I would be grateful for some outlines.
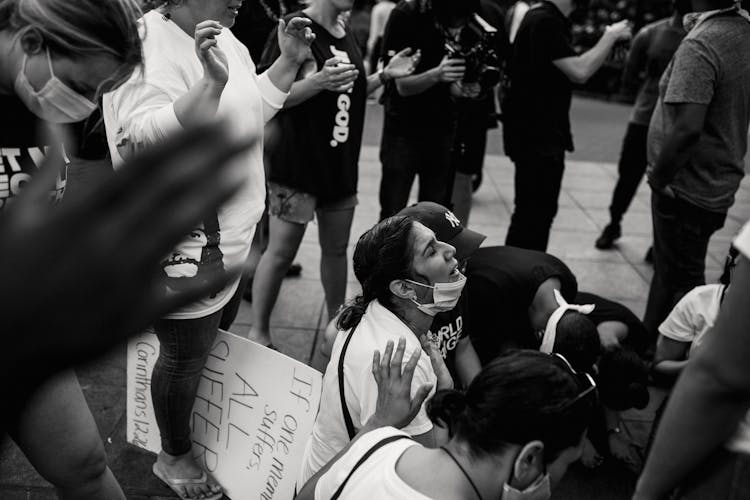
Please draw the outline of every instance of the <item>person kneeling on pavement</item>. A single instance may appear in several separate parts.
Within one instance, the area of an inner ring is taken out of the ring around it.
[[[454,247],[437,240],[434,233],[423,225],[408,217],[392,217],[381,222],[362,235],[357,243],[353,258],[354,272],[362,287],[362,293],[341,312],[337,325],[341,332],[334,344],[331,359],[325,371],[320,409],[307,445],[298,482],[300,486],[342,450],[375,412],[378,388],[371,377],[370,368],[373,352],[389,340],[406,337],[406,352],[422,351],[419,338],[426,334],[437,313],[453,309],[458,301],[466,280],[459,270]],[[436,350],[426,343],[426,352],[421,352],[415,374],[414,387],[430,384],[440,389],[454,387],[448,371],[436,374],[431,365],[430,356],[439,356]],[[436,445],[432,423],[423,408],[403,429],[406,433],[428,446]]]

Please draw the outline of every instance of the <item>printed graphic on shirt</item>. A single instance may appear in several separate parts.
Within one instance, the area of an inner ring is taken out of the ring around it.
[[[346,142],[349,137],[349,123],[350,119],[349,110],[351,106],[351,95],[354,89],[352,88],[345,93],[341,93],[336,100],[337,111],[335,116],[334,127],[332,133],[332,138],[330,142],[331,147],[335,147]],[[346,51],[337,49],[333,44],[328,47],[334,57],[338,58],[341,64],[351,64],[351,59],[349,55]]]
[[[452,321],[447,324],[443,325],[440,329],[435,332],[431,330],[427,332],[428,339],[433,345],[437,347],[444,359],[448,356],[449,352],[455,350],[462,335],[463,323],[463,319],[461,315],[457,315]]]
[[[167,279],[167,286],[173,291],[183,291],[189,286],[193,286],[195,278],[205,282],[214,277],[219,272],[224,272],[223,254],[220,248],[221,237],[218,218],[218,214],[215,213],[203,221],[203,227],[194,229],[174,250],[162,263],[162,270]],[[214,298],[222,288],[213,291],[210,298]]]
[[[0,148],[0,211],[12,202],[14,197],[20,194],[26,184],[44,163],[48,149],[34,146],[25,148],[5,147]],[[50,203],[58,203],[63,197],[67,179],[68,159],[65,158],[56,181],[55,189],[50,191]]]

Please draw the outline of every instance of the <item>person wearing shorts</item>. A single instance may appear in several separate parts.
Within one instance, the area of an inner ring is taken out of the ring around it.
[[[379,73],[366,76],[360,49],[350,29],[342,22],[340,14],[351,8],[352,1],[312,0],[304,10],[289,14],[287,18],[299,16],[312,20],[311,28],[316,38],[312,45],[312,58],[303,65],[284,108],[275,119],[276,137],[267,147],[269,172],[268,178],[269,242],[255,272],[252,291],[252,325],[248,338],[264,345],[271,345],[269,322],[283,278],[299,247],[308,223],[317,218],[321,254],[320,271],[328,314],[331,319],[345,300],[347,268],[347,246],[357,199],[358,165],[364,122],[367,95],[389,79],[410,74],[416,62],[403,51]],[[278,42],[271,36],[262,57],[261,67],[274,61],[279,53]]]

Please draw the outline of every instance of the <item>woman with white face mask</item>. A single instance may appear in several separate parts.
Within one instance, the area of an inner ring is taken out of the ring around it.
[[[590,377],[575,372],[561,355],[522,350],[508,352],[484,367],[464,393],[451,390],[438,391],[426,404],[431,420],[450,429],[450,438],[443,446],[432,448],[422,446],[403,431],[390,427],[379,428],[370,421],[349,447],[302,488],[297,499],[331,499],[387,498],[397,500],[547,500],[571,463],[580,457],[583,438],[597,400],[595,385]]]
[[[406,339],[406,358],[416,351],[421,353],[414,377],[413,389],[427,384],[441,388],[452,387],[453,383],[447,370],[436,373],[430,362],[430,356],[441,356],[431,346],[424,353],[419,339],[427,333],[436,314],[451,309],[457,304],[466,279],[459,271],[454,247],[437,240],[431,230],[408,217],[392,217],[381,222],[362,235],[357,243],[353,258],[354,273],[362,286],[362,294],[342,310],[337,325],[341,333],[337,336],[324,377],[322,400],[311,438],[307,446],[298,485],[302,485],[348,443],[374,412],[377,399],[377,388],[370,372],[372,353],[390,340]],[[423,408],[403,430],[425,445],[435,445],[433,425]]]
[[[65,124],[83,121],[94,111],[100,92],[111,88],[130,74],[141,61],[141,46],[136,23],[140,10],[136,0],[0,0],[0,151],[0,214],[8,206],[43,165],[48,145],[41,130],[45,123]],[[73,370],[57,374],[22,401],[6,400],[4,406],[9,433],[38,472],[55,487],[60,499],[96,498],[125,499],[124,494],[107,465],[107,459],[98,430]],[[63,166],[49,200],[56,201],[62,197],[65,186],[67,166]],[[80,304],[81,310],[71,314],[87,315],[86,304]],[[47,283],[30,281],[28,287],[44,287]],[[36,363],[47,363],[45,359],[36,358]],[[64,325],[60,325],[60,335],[64,334]],[[12,327],[5,334],[14,335]],[[49,151],[60,151],[56,146]],[[6,303],[1,307],[13,307]]]
[[[157,7],[142,16],[145,65],[143,70],[114,92],[104,97],[103,109],[109,145],[116,169],[122,158],[143,147],[161,142],[175,131],[216,118],[228,121],[232,138],[262,137],[264,126],[283,105],[300,66],[310,55],[309,45],[315,38],[309,27],[309,21],[298,18],[280,22],[276,32],[281,54],[267,71],[259,75],[247,49],[230,31],[243,0],[169,0],[152,2]],[[199,465],[193,457],[190,425],[193,405],[203,369],[219,329],[229,329],[237,313],[242,289],[238,278],[189,305],[155,322],[154,329],[160,343],[160,352],[153,371],[151,387],[156,421],[160,431],[162,448],[152,469],[153,473],[182,498],[218,499],[222,497],[221,487]],[[236,195],[216,211],[204,214],[202,222],[162,261],[163,274],[169,290],[179,291],[205,282],[244,263],[265,204],[265,180],[262,145],[260,141],[235,159],[232,166],[242,187]]]

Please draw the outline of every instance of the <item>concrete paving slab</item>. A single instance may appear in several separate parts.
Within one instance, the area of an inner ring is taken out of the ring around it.
[[[271,328],[315,328],[323,303],[323,293],[322,286],[318,280],[291,278],[284,280],[280,289],[279,298],[271,316]],[[235,321],[235,325],[250,326],[252,322],[249,307],[243,304]],[[241,335],[247,334],[238,328],[237,333]]]
[[[646,296],[648,292],[648,285],[630,264],[622,264],[606,262],[593,262],[584,260],[568,259],[566,262],[578,279],[579,287],[608,298],[618,299],[623,298],[637,299]]]

